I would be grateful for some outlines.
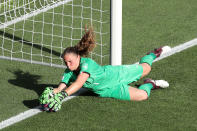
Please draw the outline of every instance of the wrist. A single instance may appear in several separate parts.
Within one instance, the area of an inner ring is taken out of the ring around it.
[[[58,88],[54,88],[53,93],[56,94],[62,91]]]
[[[61,95],[62,94],[64,98],[68,96],[68,93],[65,91],[61,91]]]

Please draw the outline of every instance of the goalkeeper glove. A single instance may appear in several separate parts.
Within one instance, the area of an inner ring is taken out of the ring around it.
[[[47,105],[53,101],[54,94],[53,91],[53,87],[46,87],[44,91],[40,97],[39,100],[41,105],[43,109],[44,110],[48,110],[47,106],[49,106]]]
[[[54,95],[54,101],[50,103],[49,103],[48,107],[51,108],[48,110],[56,112],[57,111],[61,109],[62,102],[64,98],[68,96],[68,94],[64,91],[62,91]]]

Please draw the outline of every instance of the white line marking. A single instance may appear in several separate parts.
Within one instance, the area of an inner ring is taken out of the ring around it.
[[[13,61],[24,62],[34,64],[42,65],[54,67],[61,68],[66,68],[66,66],[65,65],[61,65],[50,63],[42,62],[31,60],[22,59],[18,58],[12,58],[5,56],[0,56],[0,59],[4,59]]]
[[[160,58],[155,59],[154,63],[156,61],[158,61],[172,55],[176,53],[180,52],[189,48],[197,45],[197,38],[195,39],[194,39],[185,43],[184,43],[172,48],[171,51],[168,52],[159,57]]]
[[[42,112],[39,107],[34,107],[36,108],[31,109],[19,114],[8,119],[1,122],[0,125],[0,129],[2,129],[9,126],[21,121],[37,114],[41,112]],[[184,50],[197,45],[197,39],[194,39],[190,41],[172,48],[172,50],[165,54],[164,54],[155,60],[155,61],[153,62],[158,61],[174,54],[178,52],[180,52]],[[64,101],[64,102],[69,100],[87,91],[87,90],[82,88],[81,90],[80,88],[80,92],[79,90],[75,95],[67,97]]]
[[[166,53],[161,55],[161,56],[154,60],[154,62],[161,60],[167,57],[182,51],[188,49],[189,48],[197,45],[197,38],[195,39],[194,39],[185,43],[179,45],[172,48],[171,49],[170,51]],[[138,62],[134,63],[136,64],[140,63]]]

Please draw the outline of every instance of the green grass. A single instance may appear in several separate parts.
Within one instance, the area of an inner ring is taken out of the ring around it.
[[[144,0],[124,0],[123,3],[123,58],[124,56],[123,62],[124,64],[133,63],[139,60],[144,52],[144,50],[148,51],[159,46],[165,45],[174,46],[179,44],[184,43],[195,38],[197,33],[197,27],[195,26],[197,22],[197,15],[194,13],[197,9],[195,0],[186,1],[184,0],[164,0],[166,1],[158,0],[148,0],[150,1]]]
[[[126,130],[175,131],[184,131],[186,130],[193,131],[197,129],[196,111],[197,91],[195,79],[197,75],[197,55],[196,57],[197,48],[196,46],[171,56],[153,64],[152,71],[148,77],[155,79],[166,79],[170,84],[169,89],[160,89],[152,91],[150,97],[147,101],[139,102],[122,101],[109,98],[101,98],[88,94],[75,98],[64,103],[61,110],[56,113],[48,113],[44,112],[13,125],[4,129],[9,131],[26,130],[30,131],[35,130],[122,130]],[[123,64],[131,64],[138,61],[146,53],[156,47],[164,45],[175,46],[193,39],[196,37],[197,31],[196,23],[197,21],[196,8],[197,1],[193,0],[188,1],[182,0],[168,0],[164,1],[160,0],[152,0],[148,1],[142,0],[123,0]],[[0,60],[0,81],[1,85],[0,96],[0,111],[0,121],[4,120],[19,113],[32,108],[38,105],[38,98],[40,94],[47,85],[57,85],[61,79],[63,69],[59,69],[55,68],[4,60]],[[27,33],[24,37],[26,40],[31,41],[31,34]],[[56,47],[52,49],[57,52],[53,54],[56,58],[60,52]],[[30,21],[25,24],[25,28],[31,28],[32,24]],[[17,51],[21,46],[20,42],[16,42],[15,47]],[[24,44],[24,51],[29,51],[29,44]],[[48,56],[50,48],[46,46],[44,53]],[[50,43],[51,38],[45,37],[46,44]],[[108,43],[110,38],[105,38],[102,43]],[[42,20],[41,15],[35,17],[36,20]],[[50,15],[46,16],[45,21],[50,21]],[[54,11],[61,12],[62,8],[61,6]],[[20,31],[16,32],[17,37],[21,38]],[[17,23],[16,28],[20,27],[24,23]],[[40,38],[37,36],[38,39],[33,40],[37,43],[39,43]],[[71,33],[65,27],[65,34]],[[98,45],[96,51],[100,52],[101,48]],[[35,30],[40,31],[39,23]],[[140,84],[144,81],[140,81],[131,85]],[[57,28],[54,33],[60,35]],[[69,19],[66,20],[64,24],[69,24]],[[50,30],[50,26],[47,26],[46,32]],[[38,53],[39,45],[34,51]],[[66,12],[70,14],[69,9],[69,5]],[[99,30],[99,25],[96,25],[96,30]],[[80,31],[75,35],[80,37]],[[8,41],[7,48],[11,48]],[[43,59],[37,56],[36,60]],[[11,30],[5,31],[12,34]],[[100,62],[100,57],[95,59]],[[102,64],[108,64],[107,60]],[[59,39],[54,39],[58,43]],[[64,39],[69,43],[71,41]],[[28,55],[23,57],[29,58]],[[89,22],[85,21],[84,24]],[[0,44],[2,39],[0,38]]]

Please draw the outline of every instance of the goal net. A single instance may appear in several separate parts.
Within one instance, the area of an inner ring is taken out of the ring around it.
[[[21,61],[33,63],[60,67],[64,67],[64,63],[61,58],[61,54],[66,47],[75,45],[80,39],[84,33],[84,29],[85,25],[93,25],[96,36],[96,43],[97,45],[95,49],[90,55],[90,57],[100,64],[108,64],[110,61],[110,0],[1,0],[0,3],[0,58]]]

